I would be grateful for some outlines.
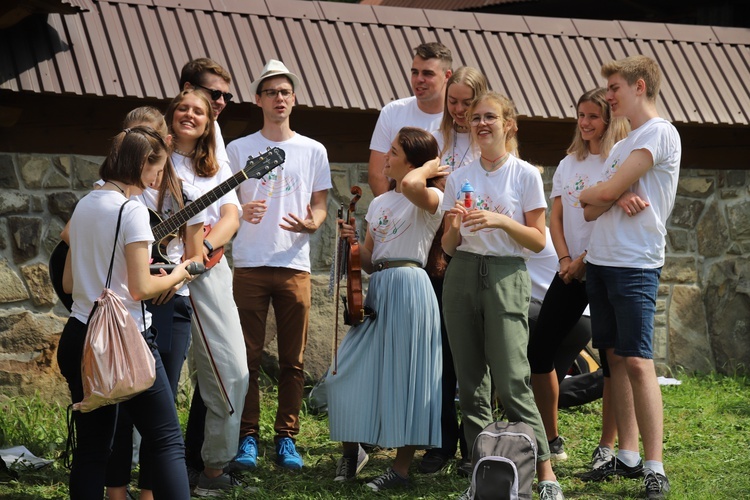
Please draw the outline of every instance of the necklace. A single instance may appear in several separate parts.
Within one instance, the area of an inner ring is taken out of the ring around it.
[[[464,159],[465,159],[468,152],[471,147],[471,141],[466,148],[460,160],[461,161],[456,162],[457,155],[456,154],[458,130],[454,130],[453,153],[453,162],[454,160],[453,170],[460,168],[463,164]]]
[[[125,192],[120,186],[115,183],[111,181],[108,180],[104,182],[114,185],[125,197]]]
[[[192,158],[193,154],[195,153],[195,149],[189,152],[185,152],[180,150],[174,147],[173,152],[183,156],[185,157]]]
[[[511,153],[507,152],[506,153],[498,157],[493,160],[491,160],[481,155],[481,159],[485,160],[485,162],[489,163],[489,167],[481,166],[485,170],[487,176],[498,168],[503,165],[508,158]]]

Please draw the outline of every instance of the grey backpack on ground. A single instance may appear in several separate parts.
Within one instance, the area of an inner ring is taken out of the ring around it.
[[[537,444],[533,430],[530,426],[522,422],[511,423],[499,421],[488,425],[477,437],[472,448],[473,471],[469,498],[476,500],[532,500],[532,484],[536,473],[537,451]]]

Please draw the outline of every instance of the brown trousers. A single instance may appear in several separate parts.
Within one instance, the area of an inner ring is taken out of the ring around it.
[[[273,304],[277,327],[277,341],[280,370],[278,385],[278,407],[274,426],[276,438],[287,437],[294,438],[299,431],[299,418],[304,388],[303,359],[307,338],[309,312],[311,304],[311,286],[310,273],[293,269],[274,267],[235,268],[233,284],[235,301],[237,305],[245,341],[250,380],[241,421],[240,440],[246,436],[259,437],[260,402],[259,379],[261,361],[266,335],[266,321],[268,314],[269,304]]]

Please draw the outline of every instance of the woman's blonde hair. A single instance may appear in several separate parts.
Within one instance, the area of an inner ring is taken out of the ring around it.
[[[446,85],[446,89],[444,105],[444,111],[439,130],[443,139],[443,147],[440,156],[444,156],[450,145],[455,124],[453,118],[448,111],[448,90],[452,84],[463,84],[472,89],[473,93],[473,98],[488,91],[489,87],[485,75],[475,68],[466,66],[462,66],[455,71],[449,79]]]
[[[606,90],[603,88],[597,88],[585,92],[578,100],[576,106],[576,114],[582,103],[590,102],[596,105],[600,108],[602,119],[606,126],[606,128],[600,142],[600,149],[599,154],[601,158],[606,158],[614,144],[627,136],[630,130],[629,122],[623,118],[612,117],[610,106],[606,99]],[[575,155],[576,159],[580,161],[584,160],[590,153],[589,141],[583,139],[580,129],[580,127],[576,126],[573,139],[566,153]]]
[[[517,122],[517,112],[514,104],[508,97],[493,91],[489,91],[483,94],[477,95],[467,111],[467,114],[470,118],[476,108],[481,102],[488,101],[492,102],[500,108],[499,118],[504,129],[507,126],[505,145],[506,151],[518,157],[518,144],[517,133],[518,129]]]
[[[194,151],[192,155],[192,165],[196,175],[200,177],[213,177],[219,171],[219,164],[216,158],[216,149],[214,125],[214,113],[210,103],[203,93],[191,89],[187,89],[180,92],[171,102],[165,114],[166,122],[174,136],[173,124],[174,114],[176,109],[187,95],[192,95],[198,98],[203,104],[208,118],[204,132],[198,140]]]

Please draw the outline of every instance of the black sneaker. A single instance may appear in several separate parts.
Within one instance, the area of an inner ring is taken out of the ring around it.
[[[355,457],[340,457],[337,462],[336,473],[334,480],[338,482],[353,480],[356,476],[368,462],[369,458],[367,454],[361,446],[358,449],[358,455]]]
[[[427,474],[432,474],[441,470],[446,466],[450,459],[451,458],[439,452],[430,450],[425,453],[422,459],[419,463],[417,469],[420,473]]]
[[[390,467],[386,472],[366,484],[367,487],[376,492],[392,489],[408,487],[410,484],[408,478],[404,478],[399,475]]]
[[[667,496],[670,490],[670,485],[666,476],[655,472],[650,469],[644,469],[644,482],[646,493],[646,498],[650,500],[662,500]]]
[[[598,468],[604,465],[610,461],[615,455],[612,449],[608,447],[599,445],[592,454],[591,463],[592,470]]]
[[[458,465],[457,470],[457,474],[462,477],[472,477],[473,467],[471,460],[467,459],[461,459]]]
[[[567,460],[568,456],[564,449],[564,440],[560,435],[553,440],[549,442],[549,447],[551,455],[550,460],[554,463]]]
[[[598,482],[616,476],[631,478],[641,477],[643,474],[643,463],[641,459],[636,466],[632,467],[628,466],[615,456],[609,462],[602,466],[577,475],[581,480],[589,482]]]

